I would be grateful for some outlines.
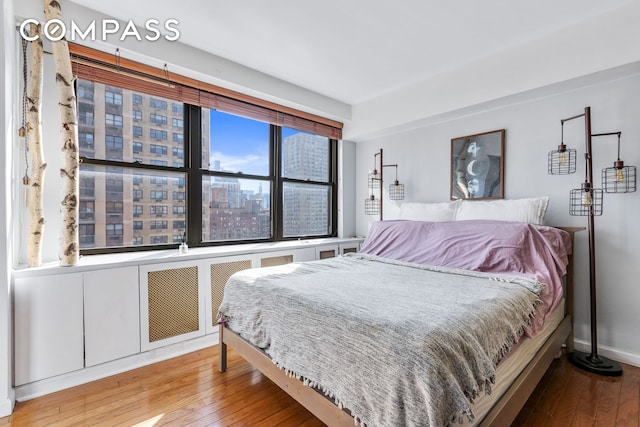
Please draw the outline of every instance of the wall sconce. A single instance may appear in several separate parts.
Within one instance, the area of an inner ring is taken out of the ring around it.
[[[632,192],[636,190],[636,166],[625,166],[619,157],[621,132],[591,134],[591,122],[590,107],[585,107],[585,113],[561,120],[562,132],[562,138],[564,122],[578,118],[584,117],[585,123],[585,180],[579,189],[570,190],[570,216],[588,216],[589,248],[589,256],[591,343],[591,353],[587,353],[575,351],[569,354],[569,359],[572,364],[580,368],[596,374],[611,376],[618,376],[622,374],[622,367],[616,362],[598,355],[597,341],[596,294],[596,270],[594,217],[602,215],[603,197],[603,189],[593,188],[592,160],[592,137],[599,137],[613,135],[618,135],[618,159],[611,168],[605,168],[602,172],[602,185],[607,193],[622,192]],[[567,149],[562,141],[557,150],[550,152],[548,156],[548,174],[567,174],[575,172],[576,149]]]
[[[385,165],[383,162],[383,151],[381,148],[374,156],[374,168],[368,172],[368,190],[379,189],[379,198],[376,197],[373,191],[370,191],[370,195],[365,200],[365,215],[378,215],[381,221],[383,217],[382,201],[383,197],[383,169],[386,167],[396,167],[396,177],[393,183],[389,187],[389,200],[403,200],[405,192],[404,189],[404,184],[400,184],[397,178],[397,174],[398,164],[391,164]],[[379,164],[378,162],[379,155]]]

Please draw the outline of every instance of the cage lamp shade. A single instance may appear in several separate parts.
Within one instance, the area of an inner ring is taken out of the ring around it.
[[[548,174],[557,175],[572,174],[576,172],[576,166],[577,150],[569,148],[563,143],[561,143],[556,150],[550,151],[548,155]]]
[[[589,216],[593,212],[594,217],[602,215],[603,199],[603,190],[592,188],[590,182],[584,182],[580,189],[574,189],[570,191],[570,216]]]
[[[615,162],[613,167],[609,167],[602,170],[602,182],[603,188],[606,193],[621,193],[636,192],[636,166],[624,166],[622,161],[619,160]]]
[[[375,198],[375,195],[371,194],[370,196],[365,199],[365,215],[379,215],[380,213],[380,200]]]
[[[618,159],[613,163],[613,167],[609,167],[602,170],[602,183],[605,193],[621,193],[636,192],[636,166],[625,166],[623,161],[620,158],[620,146],[621,132],[617,132],[618,140],[617,145]]]
[[[398,180],[394,180],[396,181],[394,183],[389,185],[389,199],[392,200],[404,200],[404,184],[400,184]]]
[[[374,169],[369,171],[368,178],[368,187],[369,189],[373,189],[380,188],[381,179],[380,174],[377,170],[378,169]]]

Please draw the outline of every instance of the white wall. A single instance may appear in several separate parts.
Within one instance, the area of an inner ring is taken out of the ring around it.
[[[355,237],[355,210],[357,206],[355,189],[356,173],[355,175],[356,148],[355,143],[348,141],[341,141],[339,145],[339,166],[338,189],[339,193],[338,212],[338,236],[346,238]]]
[[[3,152],[0,156],[2,163],[0,177],[0,235],[5,244],[0,246],[0,417],[8,415],[12,412],[14,400],[14,394],[12,386],[12,325],[11,282],[11,245],[10,210],[12,195],[11,187],[12,167],[12,150],[14,137],[16,130],[13,112],[16,76],[13,65],[15,50],[15,35],[11,0],[1,0],[0,5],[0,50],[4,57],[2,62],[4,66],[0,67],[0,125],[2,132],[0,147]]]
[[[547,152],[556,148],[560,140],[560,119],[583,113],[586,106],[591,106],[593,133],[622,131],[621,156],[627,165],[640,165],[640,73],[637,66],[628,66],[529,93],[528,100],[509,98],[476,108],[474,112],[462,111],[459,118],[453,116],[439,123],[357,143],[356,221],[358,234],[366,234],[370,223],[377,218],[364,215],[364,200],[367,196],[366,176],[373,163],[373,153],[383,147],[385,163],[399,163],[399,180],[406,182],[407,201],[433,202],[449,200],[450,138],[499,129],[506,128],[505,159],[505,199],[544,195],[550,195],[547,223],[553,225],[586,226],[586,217],[569,217],[568,210],[569,190],[579,187],[584,178],[584,121],[576,120],[565,124],[565,142],[578,150],[578,174],[563,176],[547,176]],[[640,210],[640,192],[605,195],[603,216],[596,218],[598,298],[598,339],[603,356],[609,350],[615,353],[608,356],[640,366],[640,341],[637,328],[640,323],[640,263],[636,262],[640,249],[640,224],[637,220]],[[576,303],[575,336],[583,344],[590,339],[589,318],[587,235],[586,231],[578,233],[576,245]],[[594,180],[599,184],[601,168],[612,166],[616,156],[617,137],[593,138]],[[386,199],[384,209],[386,219],[391,219],[399,206]]]
[[[366,140],[388,134],[390,130],[405,130],[420,124],[435,115],[460,109],[604,70],[640,60],[640,26],[636,24],[640,19],[640,2],[634,1],[621,7],[545,36],[496,53],[490,56],[428,78],[390,93],[353,106],[352,122],[345,126],[344,138],[356,141]]]

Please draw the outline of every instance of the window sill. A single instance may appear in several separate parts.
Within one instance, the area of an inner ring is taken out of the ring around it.
[[[65,274],[75,272],[92,271],[98,269],[103,269],[154,264],[169,262],[194,260],[219,257],[262,253],[266,252],[279,251],[348,243],[362,242],[363,238],[326,238],[322,239],[311,239],[275,242],[253,243],[197,248],[190,248],[187,254],[180,254],[176,244],[176,250],[147,251],[81,256],[77,264],[73,266],[61,266],[56,262],[47,263],[37,267],[29,267],[25,265],[18,266],[13,272],[13,277],[31,277],[56,274]]]

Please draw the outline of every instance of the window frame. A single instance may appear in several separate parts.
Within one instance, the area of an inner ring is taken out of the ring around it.
[[[328,136],[329,179],[326,183],[282,177],[282,128],[285,127],[311,133],[308,129],[299,128],[285,116],[297,111],[276,105],[276,115],[283,114],[285,118],[282,123],[269,121],[269,172],[267,176],[207,170],[202,165],[202,108],[214,109],[254,120],[265,121],[251,113],[252,106],[259,108],[274,108],[274,104],[237,94],[238,98],[228,98],[231,110],[224,108],[212,108],[211,100],[221,95],[202,91],[219,89],[200,82],[184,87],[201,92],[200,98],[206,101],[195,102],[185,99],[172,98],[171,86],[159,85],[151,91],[145,90],[144,81],[137,83],[143,87],[135,90],[130,82],[122,84],[119,79],[136,78],[123,72],[111,72],[107,78],[103,77],[104,70],[96,68],[95,73],[87,73],[79,78],[119,88],[132,90],[132,110],[137,110],[141,104],[136,102],[138,93],[149,96],[149,107],[156,110],[155,114],[164,115],[171,103],[171,111],[182,109],[182,136],[183,162],[158,165],[143,163],[134,157],[132,161],[111,158],[103,159],[81,157],[81,161],[88,165],[111,166],[131,170],[133,174],[133,185],[142,184],[136,180],[136,169],[146,172],[142,176],[150,176],[154,171],[160,174],[183,173],[185,178],[184,188],[186,200],[179,200],[185,207],[178,206],[178,211],[186,210],[184,217],[188,244],[193,247],[219,246],[237,244],[296,240],[300,238],[322,238],[337,236],[338,164],[338,137]],[[214,241],[203,239],[203,212],[202,180],[210,176],[268,181],[269,185],[271,234],[269,238]],[[287,182],[322,185],[329,188],[327,234],[306,236],[283,236],[283,185]],[[129,246],[111,246],[96,248],[84,248],[79,251],[84,255],[174,248],[170,238],[167,244],[142,244],[133,241]],[[169,209],[173,200],[168,197],[160,203],[149,204],[149,214],[161,220],[167,219],[173,222],[172,213],[176,205]],[[316,118],[322,136],[330,128],[338,131],[330,135],[340,135],[342,124],[301,112],[301,122],[308,123]],[[168,141],[168,132],[164,129],[153,128],[154,123],[144,128],[133,123],[131,142],[149,130],[149,138],[158,140],[157,135],[151,136],[151,128],[163,133],[162,144]],[[137,221],[139,216],[144,216],[144,206],[132,203],[132,221]],[[72,60],[79,60],[73,53],[87,48],[72,44]],[[151,214],[152,209],[161,209],[160,213]],[[230,91],[223,91],[222,97],[229,96]],[[240,105],[240,113],[233,109]],[[110,125],[105,116],[105,126]],[[255,105],[247,101],[258,101]],[[170,156],[167,151],[162,157]],[[136,206],[142,211],[136,213]]]

